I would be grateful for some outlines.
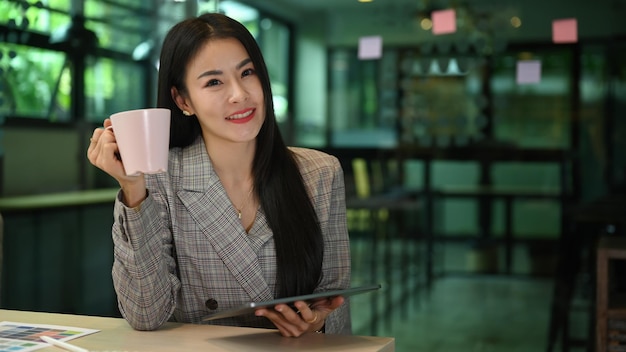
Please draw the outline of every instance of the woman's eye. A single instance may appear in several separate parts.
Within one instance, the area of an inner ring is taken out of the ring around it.
[[[247,76],[255,74],[255,70],[251,68],[247,69],[242,72],[242,76]]]
[[[220,81],[216,79],[213,79],[209,80],[206,84],[206,86],[215,86],[220,84]]]

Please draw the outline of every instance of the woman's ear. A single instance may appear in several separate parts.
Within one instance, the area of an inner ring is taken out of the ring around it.
[[[184,112],[185,113],[193,114],[193,112],[186,99],[183,95],[180,94],[177,88],[173,86],[171,89],[171,94],[172,98],[180,110]]]

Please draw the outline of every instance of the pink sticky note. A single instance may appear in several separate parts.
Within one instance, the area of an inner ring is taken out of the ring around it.
[[[382,36],[370,36],[368,37],[361,37],[359,40],[358,58],[363,60],[370,59],[377,59],[381,58],[382,54]]]
[[[518,84],[522,84],[539,83],[541,79],[541,62],[538,60],[523,60],[517,62],[516,71],[516,80]]]
[[[552,25],[552,38],[554,43],[573,43],[577,42],[577,19],[573,18],[553,20]]]
[[[452,33],[456,32],[456,14],[454,9],[450,9],[446,10],[442,10],[434,11],[431,14],[433,26],[432,27],[432,33],[436,35]]]

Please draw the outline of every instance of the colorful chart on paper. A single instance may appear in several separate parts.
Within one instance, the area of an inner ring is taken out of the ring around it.
[[[97,332],[98,330],[64,326],[36,324],[23,323],[4,321],[0,323],[0,352],[21,352],[34,351],[51,345],[41,340],[39,336],[48,336],[60,340],[66,341]]]

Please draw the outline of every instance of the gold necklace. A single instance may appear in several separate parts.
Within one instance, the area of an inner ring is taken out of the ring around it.
[[[252,187],[242,202],[242,204],[240,208],[236,207],[233,203],[233,206],[237,212],[238,214],[238,218],[241,219],[242,217],[242,212],[245,208],[246,206],[249,202],[250,196],[252,193]]]

